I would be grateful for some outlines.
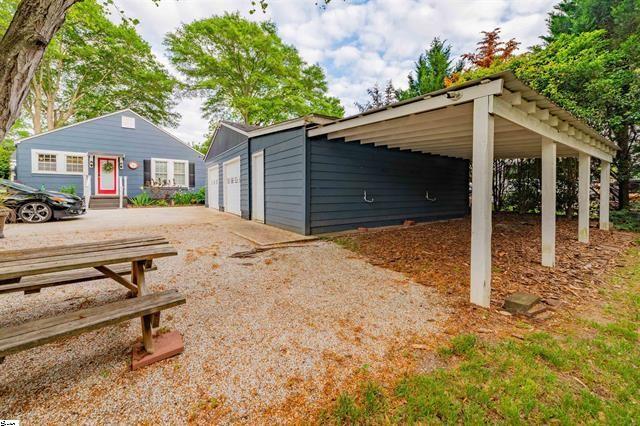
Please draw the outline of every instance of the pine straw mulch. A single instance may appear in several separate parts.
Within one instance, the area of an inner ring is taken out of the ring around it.
[[[550,330],[577,310],[584,310],[602,299],[597,289],[606,281],[607,273],[620,264],[622,256],[637,240],[638,234],[615,231],[599,231],[592,222],[589,245],[577,242],[577,220],[557,219],[556,268],[549,268],[541,266],[541,233],[539,217],[508,214],[497,214],[493,220],[492,254],[493,261],[491,307],[487,310],[469,304],[470,232],[470,218],[416,225],[409,227],[399,227],[349,234],[336,238],[339,243],[366,257],[370,263],[403,273],[419,283],[436,288],[442,295],[446,305],[453,310],[444,332],[450,335],[473,332],[484,334],[488,337],[513,336],[518,337],[518,329],[529,326]],[[545,313],[538,318],[512,317],[501,309],[506,296],[518,291],[534,294],[555,305],[554,313]],[[429,346],[440,345],[442,341],[428,342]]]

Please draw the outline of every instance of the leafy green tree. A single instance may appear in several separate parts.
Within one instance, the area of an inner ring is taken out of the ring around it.
[[[11,157],[15,149],[15,141],[22,138],[27,137],[29,133],[24,124],[23,120],[18,119],[7,134],[4,140],[0,141],[0,178],[9,179],[11,170]]]
[[[65,21],[68,12],[74,5],[83,0],[20,0],[19,6],[9,14],[0,7],[0,24],[3,19],[8,22],[3,30],[0,40],[0,141],[4,139],[6,134],[20,115],[22,105],[28,94],[30,83],[37,69],[50,42]],[[266,11],[269,0],[250,0],[252,14],[258,9]],[[322,8],[326,7],[330,0],[315,2]],[[102,0],[103,5],[114,5],[114,0]],[[159,5],[160,0],[151,0],[154,4]],[[130,23],[136,24],[136,20],[131,18]],[[13,16],[7,19],[7,15]]]
[[[185,86],[186,94],[204,96],[206,100],[203,107],[204,115],[212,121],[222,118],[241,119],[245,124],[263,125],[311,113],[317,113],[341,117],[344,112],[338,99],[327,95],[327,84],[323,70],[317,65],[309,65],[303,61],[295,48],[284,43],[277,34],[276,26],[270,22],[255,23],[242,18],[238,13],[228,14],[195,21],[184,25],[176,31],[167,35],[165,41],[172,64],[186,77]]]
[[[126,107],[132,108],[157,123],[167,125],[176,125],[179,115],[171,111],[175,104],[173,95],[177,82],[157,60],[152,53],[149,45],[138,34],[130,20],[124,20],[118,25],[110,21],[104,6],[95,0],[85,0],[74,7],[68,14],[66,21],[51,42],[31,82],[29,94],[24,105],[24,110],[30,119],[35,133],[56,128],[74,122],[94,117]],[[18,0],[0,0],[0,11],[16,6]]]
[[[640,173],[640,0],[563,0],[550,15],[548,23],[550,34],[545,38],[552,53],[566,51],[561,45],[570,44],[577,59],[572,58],[571,62],[577,62],[576,73],[565,73],[566,83],[560,87],[552,81],[548,90],[544,81],[538,82],[546,94],[557,92],[559,96],[572,111],[588,121],[617,143],[620,148],[615,160],[615,173],[619,188],[619,209],[629,206],[629,180]],[[548,70],[564,68],[560,62],[565,58],[556,56]],[[546,55],[542,51],[536,54],[537,59]]]
[[[434,38],[429,48],[419,56],[417,61],[415,62],[414,71],[408,75],[408,89],[404,90],[399,90],[397,94],[399,100],[407,99],[444,88],[446,79],[454,73],[461,71],[463,63],[459,62],[455,64],[451,55],[451,45],[446,45],[446,40],[442,41],[438,38]]]

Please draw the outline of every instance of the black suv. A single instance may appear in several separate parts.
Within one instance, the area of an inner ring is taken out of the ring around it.
[[[82,199],[78,196],[52,191],[40,190],[15,182],[3,179],[0,179],[0,193],[4,193],[8,198],[3,202],[5,206],[12,209],[16,212],[17,218],[24,222],[33,223],[47,222],[53,218],[57,219],[82,215],[86,213],[86,208]]]

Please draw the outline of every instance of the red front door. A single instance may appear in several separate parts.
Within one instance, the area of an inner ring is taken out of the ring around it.
[[[118,176],[117,167],[117,160],[114,158],[98,158],[97,163],[97,195],[117,195],[117,180]]]

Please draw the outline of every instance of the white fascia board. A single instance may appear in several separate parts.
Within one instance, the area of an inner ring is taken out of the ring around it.
[[[458,90],[453,89],[446,93],[433,97],[429,97],[419,101],[401,105],[395,107],[391,106],[387,109],[369,114],[357,116],[333,123],[315,128],[308,131],[310,137],[317,136],[392,119],[442,108],[449,106],[470,102],[477,98],[501,94],[503,89],[503,79],[499,79],[484,83],[480,83],[476,85]],[[450,97],[453,92],[459,95]],[[454,121],[451,126],[455,126]]]
[[[297,120],[277,124],[263,128],[252,131],[247,134],[251,138],[268,134],[291,129],[304,126],[309,123],[306,119],[302,118]]]
[[[577,151],[582,152],[608,162],[612,162],[612,156],[608,153],[586,143],[582,142],[565,132],[561,132],[557,129],[518,109],[501,99],[494,97],[493,102],[493,113],[524,128],[532,131],[544,137],[548,138],[565,145]]]

